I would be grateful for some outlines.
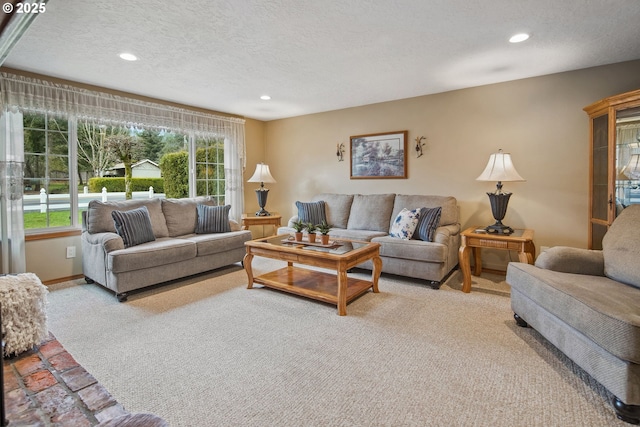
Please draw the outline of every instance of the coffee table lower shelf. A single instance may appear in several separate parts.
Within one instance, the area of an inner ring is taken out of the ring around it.
[[[338,304],[338,279],[337,275],[292,266],[288,266],[253,278],[253,282],[271,288],[325,302],[336,305]],[[347,277],[347,287],[346,303],[350,302],[367,292],[374,284],[370,281]]]

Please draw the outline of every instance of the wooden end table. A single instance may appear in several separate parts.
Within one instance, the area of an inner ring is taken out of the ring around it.
[[[470,257],[471,252],[473,252],[474,260],[474,270],[473,275],[478,276],[482,273],[481,248],[486,248],[508,250],[512,250],[518,252],[519,261],[525,263],[533,264],[535,257],[535,246],[533,242],[534,231],[529,229],[516,229],[511,235],[483,232],[477,231],[483,229],[480,227],[470,227],[461,233],[461,246],[459,250],[459,261],[463,276],[463,284],[462,291],[468,294],[471,290],[472,280],[471,280]]]
[[[271,237],[253,240],[245,242],[246,252],[243,262],[248,278],[248,289],[252,289],[255,282],[267,287],[336,305],[340,316],[346,315],[346,305],[371,289],[374,293],[378,293],[378,281],[381,273],[382,263],[379,253],[380,243],[345,240],[335,241],[335,249],[322,247],[302,242],[288,241],[288,234]],[[252,268],[252,258],[258,256],[287,261],[287,267],[255,277]],[[366,280],[349,277],[346,271],[370,259],[373,264],[371,280]],[[294,263],[336,270],[335,274],[297,267]]]
[[[267,225],[273,225],[274,227],[273,235],[277,234],[277,228],[281,226],[281,215],[276,212],[272,212],[270,216],[256,216],[255,214],[245,213],[241,214],[242,228],[244,230],[248,230],[250,226],[258,225],[262,226]]]

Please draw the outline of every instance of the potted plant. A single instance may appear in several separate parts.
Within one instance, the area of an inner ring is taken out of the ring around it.
[[[306,228],[308,233],[309,242],[311,243],[315,243],[316,236],[315,231],[316,233],[317,226],[310,222],[306,224]]]
[[[302,241],[302,237],[303,233],[301,232],[305,229],[306,225],[306,224],[300,220],[298,220],[292,223],[292,227],[294,230],[295,240],[298,241]]]
[[[329,236],[328,234],[332,226],[325,221],[321,222],[323,223],[317,225],[316,227],[318,231],[321,234],[320,239],[321,237],[321,242],[324,246],[329,244]]]

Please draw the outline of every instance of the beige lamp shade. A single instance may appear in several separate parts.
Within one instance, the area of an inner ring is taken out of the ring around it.
[[[499,152],[491,154],[489,160],[485,169],[476,180],[481,181],[508,182],[521,181],[521,182],[526,180],[520,176],[514,166],[511,157],[509,153],[503,153],[501,149]]]
[[[274,183],[277,181],[273,177],[270,172],[269,166],[264,164],[265,163],[261,163],[256,165],[256,169],[253,175],[249,178],[248,182],[272,183]]]

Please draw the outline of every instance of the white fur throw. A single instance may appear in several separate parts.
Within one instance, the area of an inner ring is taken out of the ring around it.
[[[2,332],[5,344],[4,355],[18,354],[39,345],[48,335],[46,307],[46,297],[48,290],[34,273],[23,273],[15,275],[0,276],[0,298],[2,321]]]

